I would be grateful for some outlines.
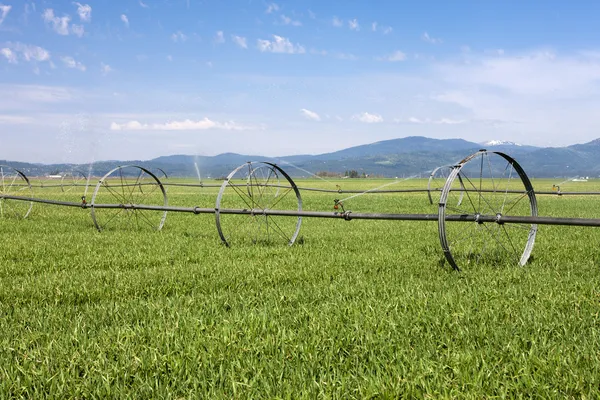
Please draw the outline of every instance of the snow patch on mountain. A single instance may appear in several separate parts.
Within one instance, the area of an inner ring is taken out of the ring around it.
[[[509,141],[495,140],[492,140],[482,143],[483,145],[488,146],[497,146],[501,145],[518,146],[522,146],[522,144],[517,143]]]

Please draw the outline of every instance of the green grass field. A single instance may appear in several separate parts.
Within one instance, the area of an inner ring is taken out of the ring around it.
[[[596,398],[600,397],[600,228],[540,226],[532,259],[525,267],[479,263],[456,273],[444,262],[435,222],[348,221],[304,218],[298,242],[294,246],[242,244],[228,248],[222,245],[215,229],[215,216],[169,213],[163,231],[122,228],[96,232],[88,210],[36,204],[27,220],[0,219],[0,398],[294,398]],[[406,194],[368,194],[345,201],[345,207],[355,212],[438,213],[423,193]],[[600,218],[599,196],[538,196],[540,215]],[[168,187],[169,205],[214,207],[217,189],[172,187]],[[300,187],[369,189],[391,182],[359,179],[335,181],[297,180]],[[346,195],[302,191],[304,210],[332,211],[333,200]],[[64,193],[58,188],[34,189],[37,197],[79,201],[81,188]],[[564,184],[562,190],[600,190],[600,181]],[[426,180],[409,180],[387,188],[426,188]],[[533,180],[536,190],[551,190],[552,180]]]

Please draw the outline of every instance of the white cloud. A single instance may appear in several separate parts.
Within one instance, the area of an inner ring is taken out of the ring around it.
[[[142,1],[143,0],[139,0],[139,5],[143,8],[148,8],[149,6]]]
[[[247,43],[247,41],[245,37],[238,36],[236,35],[232,35],[232,39],[234,43],[238,45],[240,47],[246,49],[248,48]]]
[[[52,24],[54,31],[60,35],[69,35],[69,24],[71,17],[67,15],[63,17],[59,17],[55,16],[53,9],[46,9],[42,15],[45,22]]]
[[[101,72],[104,77],[115,70],[109,65],[102,63],[101,64]]]
[[[9,63],[17,64],[17,57],[16,55],[11,49],[7,48],[3,48],[1,49],[0,50],[0,54],[2,55],[7,59]]]
[[[121,14],[120,18],[123,23],[124,23],[126,27],[129,27],[129,21],[128,17],[124,14]]]
[[[186,41],[188,37],[180,31],[176,31],[178,32],[172,34],[171,37],[172,41],[177,42],[184,42]]]
[[[332,20],[332,25],[335,27],[342,27],[343,25],[343,21],[337,17],[334,16]]]
[[[532,52],[510,56],[469,57],[466,63],[457,64],[443,63],[438,64],[436,70],[449,82],[465,87],[469,85],[499,89],[523,96],[534,96],[571,97],[590,93],[592,84],[600,84],[600,60],[584,55],[559,56],[555,52],[547,50],[541,50]]]
[[[224,43],[225,41],[225,39],[223,31],[217,31],[214,39],[215,43]]]
[[[73,34],[81,38],[84,35],[85,31],[84,26],[82,25],[72,24],[71,26],[71,30]]]
[[[0,24],[1,26],[6,17],[10,11],[12,7],[13,6],[8,5],[0,4]]]
[[[194,121],[189,119],[187,119],[180,121],[172,121],[164,123],[140,123],[139,121],[135,120],[120,124],[112,122],[110,126],[110,130],[119,131],[125,130],[134,131],[188,131],[213,129],[230,130],[237,130],[237,131],[258,129],[257,127],[241,125],[232,121],[224,122],[213,121],[206,117],[201,120]]]
[[[393,120],[398,123],[422,124],[448,125],[454,125],[463,124],[469,122],[466,120],[453,119],[447,118],[433,119],[425,118],[427,119],[422,119],[415,117],[410,117],[406,120],[400,119]]]
[[[383,118],[381,115],[377,114],[371,114],[367,112],[362,112],[364,113],[357,114],[351,117],[354,121],[355,120],[365,123],[379,123],[383,122]]]
[[[430,36],[427,32],[424,32],[421,38],[424,41],[433,44],[437,44],[442,43],[442,40],[438,38],[434,38]]]
[[[67,68],[70,68],[77,69],[81,71],[85,71],[86,69],[85,65],[84,65],[80,62],[76,61],[73,57],[67,56],[63,57],[61,57],[61,61],[64,63]]]
[[[379,60],[386,61],[395,62],[402,61],[406,60],[406,54],[401,51],[398,50],[386,56],[378,58]]]
[[[166,59],[171,62],[173,59],[174,58],[170,55],[167,55]]]
[[[277,35],[273,35],[274,41],[259,39],[257,40],[259,50],[262,52],[284,53],[291,54],[302,54],[306,52],[304,47],[297,44],[295,45],[288,39]]]
[[[353,54],[349,53],[335,53],[334,56],[335,58],[343,60],[352,60],[350,61],[358,60],[358,57]]]
[[[79,25],[73,24],[69,26],[70,20],[71,22],[71,17],[68,15],[61,17],[56,16],[53,9],[45,9],[42,16],[45,22],[51,24],[54,31],[60,35],[66,36],[72,33],[78,37],[82,37],[84,33],[84,29],[83,25]],[[84,18],[88,17],[86,9],[84,11]],[[90,8],[89,13],[89,18],[91,18],[91,6]],[[81,18],[81,12],[80,15]]]
[[[316,19],[316,15],[313,11],[309,9],[308,12],[310,18],[312,19]]]
[[[353,30],[357,31],[360,30],[360,27],[358,22],[357,19],[352,19],[354,20],[349,20],[348,23],[350,29]]]
[[[302,23],[299,21],[293,20],[290,18],[282,14],[280,17],[284,25],[298,26],[302,26]]]
[[[381,26],[377,23],[379,22],[374,22],[371,24],[371,28],[373,32],[377,32],[378,31],[382,33],[384,35],[386,35],[392,32],[393,30],[393,28],[389,26]]]
[[[279,10],[279,6],[275,3],[270,3],[267,7],[266,11],[264,11],[268,14],[272,13]]]
[[[19,42],[11,43],[13,42],[8,42],[5,49],[3,49],[3,54],[10,62],[17,63],[17,59],[20,58],[28,62],[41,62],[50,60],[50,54],[47,50],[37,46],[24,44]],[[10,58],[6,55],[10,52],[11,55]]]
[[[77,2],[73,3],[78,6],[77,12],[82,22],[90,22],[91,20],[92,7],[91,6],[87,4],[82,4]]]
[[[316,121],[321,121],[321,117],[317,113],[303,108],[303,109],[300,110],[303,116],[308,119]]]

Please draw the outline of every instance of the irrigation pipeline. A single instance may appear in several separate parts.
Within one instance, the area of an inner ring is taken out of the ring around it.
[[[219,209],[219,213],[256,216],[276,216],[322,218],[353,220],[382,220],[405,221],[439,221],[439,214],[402,214],[380,213],[354,213],[350,211],[340,212],[330,212],[287,210],[272,210],[260,209]],[[593,227],[600,227],[600,219],[527,216],[504,216],[500,214],[493,215],[477,214],[463,214],[461,215],[445,215],[445,221],[509,224],[527,224]],[[138,210],[151,211],[164,211],[199,214],[214,214],[218,210],[214,208],[164,206],[155,206],[139,204],[93,204],[62,201],[7,195],[0,194],[0,199],[15,200],[81,208]]]
[[[363,190],[349,190],[339,189],[335,190],[331,189],[304,187],[297,187],[301,191],[309,191],[327,193],[350,194],[370,194],[415,193],[425,193],[431,191],[441,191],[443,188],[430,189],[419,188],[403,189],[395,189],[385,190],[381,189]],[[573,191],[535,191],[535,195],[555,195],[559,196],[566,195],[600,195],[599,191],[587,191],[583,192]],[[162,182],[162,186],[185,187],[210,188],[220,188],[222,184],[188,183]],[[455,191],[489,193],[523,193],[523,190],[510,190],[476,189],[472,189],[462,188]],[[47,185],[43,184],[41,185],[31,185],[32,188],[54,188],[67,186],[72,187],[85,187],[88,185],[82,184],[63,185],[57,184]],[[155,183],[125,183],[118,185],[123,187],[134,186],[155,185]],[[270,187],[288,189],[291,186],[279,185],[267,185]],[[246,187],[248,184],[236,184],[230,183],[229,186]]]

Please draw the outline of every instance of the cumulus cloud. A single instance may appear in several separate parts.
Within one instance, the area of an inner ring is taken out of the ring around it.
[[[8,5],[0,4],[0,24],[1,26],[6,17],[10,11],[12,7],[13,6]]]
[[[81,71],[85,71],[86,69],[85,65],[84,65],[80,62],[76,61],[73,57],[67,56],[63,56],[65,57],[61,57],[61,61],[64,63],[67,68],[77,69]]]
[[[11,49],[7,48],[4,48],[0,49],[0,54],[6,58],[9,63],[17,64],[17,57],[16,55]]]
[[[186,41],[188,37],[180,31],[176,31],[178,32],[172,34],[171,37],[171,39],[175,42],[184,42]]]
[[[267,7],[267,8],[265,12],[268,14],[275,12],[279,10],[279,6],[275,3],[270,3]]]
[[[261,52],[283,53],[292,54],[302,54],[306,52],[304,47],[300,45],[291,43],[289,39],[277,35],[273,35],[273,41],[269,40],[257,39],[258,47]]]
[[[358,22],[357,19],[352,19],[354,20],[349,20],[348,23],[350,29],[353,30],[357,31],[360,30],[360,27]]]
[[[321,117],[317,113],[303,108],[303,109],[300,110],[303,116],[308,119],[316,121],[321,121]]]
[[[223,31],[217,31],[214,39],[215,43],[224,43],[225,41],[225,39]]]
[[[129,21],[128,17],[124,14],[121,14],[120,18],[123,23],[124,23],[126,27],[129,27]]]
[[[384,35],[386,35],[392,32],[393,30],[393,28],[389,26],[381,26],[377,23],[379,22],[374,22],[371,24],[371,28],[373,32],[380,32]]]
[[[84,26],[82,25],[72,24],[71,26],[71,30],[73,34],[79,37],[81,37],[84,35],[85,31]]]
[[[442,40],[438,38],[434,38],[430,36],[427,32],[424,32],[421,37],[422,40],[429,43],[433,44],[437,44],[442,43]]]
[[[365,123],[379,123],[383,122],[383,118],[381,115],[377,114],[373,114],[366,112],[362,112],[364,113],[357,114],[352,117],[353,120],[359,121]]]
[[[92,7],[91,6],[87,4],[82,4],[77,2],[73,3],[77,6],[77,12],[82,22],[90,22],[91,20]]]
[[[17,64],[19,59],[29,62],[42,62],[50,60],[50,52],[45,49],[38,46],[24,44],[19,42],[7,42],[5,48],[1,49],[0,53],[7,59],[9,63]]]
[[[298,26],[302,26],[302,24],[301,22],[296,20],[292,20],[291,18],[286,16],[282,14],[280,17],[284,25]]]
[[[16,55],[11,49],[7,48],[1,48],[0,51],[0,55],[4,56],[7,60],[9,63],[13,63],[15,64],[17,63],[17,59]]]
[[[67,15],[63,17],[57,17],[54,13],[53,9],[46,9],[42,15],[45,22],[52,24],[53,30],[60,35],[69,35],[69,24],[71,17]]]
[[[386,61],[395,62],[402,61],[406,60],[406,54],[399,50],[383,57],[378,58],[379,60]]]
[[[215,129],[228,130],[250,130],[257,129],[256,127],[241,125],[232,121],[224,122],[213,121],[206,117],[201,120],[196,121],[188,119],[181,121],[173,121],[165,123],[142,123],[136,120],[120,124],[112,122],[110,126],[110,130],[120,131],[124,130],[133,131],[186,131]]]
[[[343,25],[343,21],[337,17],[334,16],[332,20],[332,25],[335,27],[342,27]]]
[[[238,45],[240,47],[246,49],[248,48],[247,43],[247,41],[245,37],[238,36],[236,35],[232,35],[232,39],[234,43]]]

